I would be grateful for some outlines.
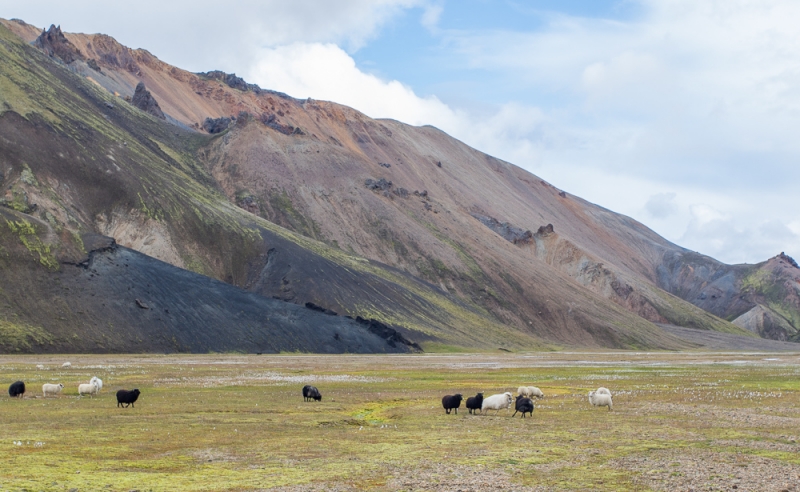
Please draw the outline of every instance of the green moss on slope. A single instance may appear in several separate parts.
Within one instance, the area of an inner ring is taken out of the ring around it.
[[[5,319],[0,319],[0,346],[5,353],[14,352],[27,352],[31,350],[33,345],[44,345],[53,341],[53,337],[40,327],[31,326],[26,324],[9,321]]]

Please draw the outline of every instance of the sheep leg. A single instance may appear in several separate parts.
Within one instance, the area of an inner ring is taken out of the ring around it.
[[[512,416],[512,418],[516,415],[517,411],[516,409],[515,412]],[[524,413],[522,414],[523,416],[524,419]]]

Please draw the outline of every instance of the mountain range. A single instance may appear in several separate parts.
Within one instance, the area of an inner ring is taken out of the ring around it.
[[[165,63],[143,49],[129,49],[108,36],[64,33],[55,25],[46,30],[15,20],[0,20],[0,348],[5,352],[205,352],[209,351],[402,352],[425,350],[535,350],[566,347],[680,350],[705,347],[702,335],[715,331],[743,348],[765,347],[764,340],[800,342],[800,267],[783,253],[757,265],[727,265],[669,242],[639,222],[583,200],[518,167],[475,150],[435,128],[373,118],[333,102],[293,98],[220,71],[192,73]]]

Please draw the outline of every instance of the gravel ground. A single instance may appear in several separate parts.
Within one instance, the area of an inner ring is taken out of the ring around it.
[[[412,469],[400,467],[390,468],[386,483],[377,487],[379,489],[395,491],[434,491],[457,492],[478,492],[490,490],[503,491],[539,492],[549,489],[525,487],[513,482],[510,474],[499,470],[490,470],[483,466],[467,465],[459,465],[425,462]],[[271,492],[319,492],[326,491],[348,492],[362,489],[364,484],[332,484],[328,483],[321,485],[309,485],[273,488],[267,489]]]
[[[681,327],[670,325],[659,324],[659,326],[666,331],[685,340],[699,345],[706,349],[715,350],[733,350],[766,351],[797,352],[800,348],[800,344],[796,343],[749,337],[725,333]]]
[[[779,491],[794,492],[800,490],[800,466],[786,463],[759,456],[715,452],[714,451],[687,450],[654,452],[648,457],[630,457],[614,460],[611,465],[641,473],[634,481],[643,486],[660,491]]]

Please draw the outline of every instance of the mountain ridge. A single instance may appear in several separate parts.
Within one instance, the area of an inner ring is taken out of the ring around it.
[[[108,198],[105,213],[82,218],[82,228],[115,237],[118,242],[176,265],[202,273],[249,290],[303,304],[307,302],[338,312],[379,319],[397,328],[411,328],[405,336],[452,345],[482,346],[486,333],[504,334],[490,337],[492,346],[512,339],[515,346],[602,346],[638,348],[688,348],[693,346],[652,323],[666,323],[739,334],[757,333],[790,340],[797,334],[796,272],[773,268],[765,281],[765,266],[728,266],[670,243],[636,221],[574,197],[516,166],[480,153],[432,127],[413,127],[391,120],[374,120],[355,110],[324,101],[296,99],[249,84],[234,75],[215,71],[195,75],[165,64],[144,50],[129,50],[106,35],[63,35],[84,58],[58,62],[101,92],[92,96],[107,122],[124,124],[114,117],[139,83],[144,83],[180,135],[171,138],[161,125],[134,139],[182,174],[174,181],[190,179],[190,187],[204,196],[215,193],[251,216],[260,218],[259,227],[295,231],[289,242],[305,250],[325,251],[337,268],[353,271],[347,257],[365,257],[393,286],[365,292],[358,285],[362,270],[350,276],[332,275],[329,284],[306,281],[315,274],[293,262],[280,278],[259,279],[269,256],[256,241],[238,252],[242,259],[226,265],[226,240],[251,235],[244,227],[225,239],[203,227],[189,235],[173,218],[182,200],[197,200],[194,196],[168,201],[153,180],[134,194],[130,184],[109,184],[129,196],[124,204]],[[31,203],[19,197],[37,193],[22,177],[29,170],[37,179],[43,171],[17,162],[3,184],[11,203],[27,209]],[[726,274],[736,278],[727,287],[728,299],[738,299],[740,308],[700,309],[702,292]],[[522,231],[540,230],[514,245],[475,217],[475,213]],[[419,281],[436,302],[399,309],[398,299],[411,299],[408,289]],[[1,21],[26,43],[36,30],[14,21]],[[761,305],[771,313],[755,321],[735,320]],[[455,312],[461,320],[471,319],[469,331],[460,330],[443,314]],[[720,275],[694,273],[695,266],[707,264]],[[209,135],[203,129],[208,118],[219,131]],[[17,108],[24,96],[4,103]],[[777,320],[770,329],[763,328],[766,319]],[[32,114],[52,114],[42,107]],[[78,93],[88,94],[79,83]]]

